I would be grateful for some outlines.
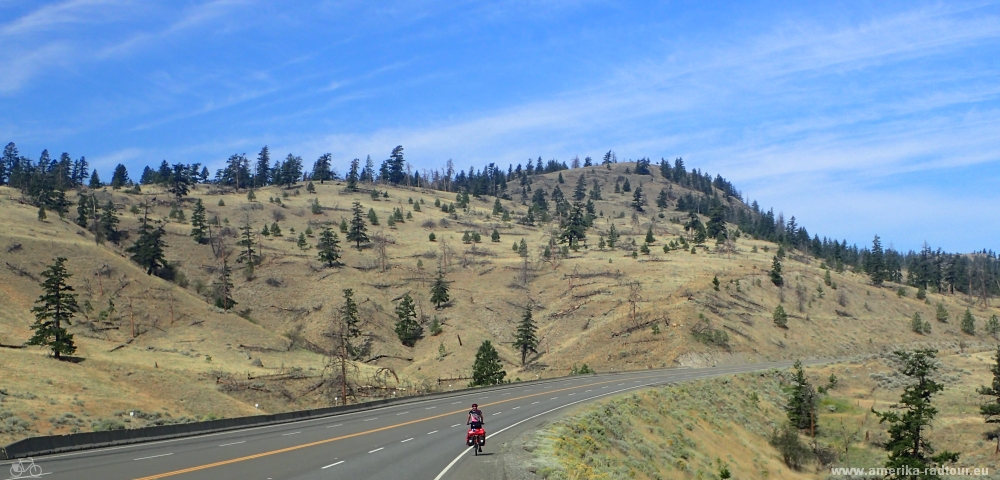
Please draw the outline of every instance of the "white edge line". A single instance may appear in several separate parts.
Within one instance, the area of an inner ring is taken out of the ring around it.
[[[344,461],[338,461],[338,462],[322,467],[322,469],[326,469],[340,464],[344,463]]]
[[[527,418],[502,429],[487,435],[487,438],[497,435],[520,424],[549,413],[575,404],[605,396],[611,395],[639,387],[650,385],[654,385],[663,382],[661,381],[651,382],[647,384],[637,385],[583,399],[571,402]],[[433,480],[441,480],[450,469],[466,454],[473,448],[468,446],[436,476]]]
[[[167,456],[173,455],[173,453],[168,453],[164,454],[158,455],[144,457],[133,459],[133,461],[135,461],[149,459]]]

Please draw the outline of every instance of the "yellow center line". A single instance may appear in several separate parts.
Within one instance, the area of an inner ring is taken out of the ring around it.
[[[213,463],[188,468],[140,478],[136,480],[153,480],[207,469],[259,458],[288,452],[378,432],[435,419],[464,412],[464,409],[383,427],[341,436],[294,446]],[[562,391],[622,381],[621,378],[608,381],[563,388],[522,396],[485,404],[482,406],[490,406],[504,403]],[[647,378],[654,377],[659,375],[646,376],[629,378]]]

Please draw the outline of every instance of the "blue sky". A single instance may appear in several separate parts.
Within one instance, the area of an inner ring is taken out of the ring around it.
[[[202,162],[215,169],[233,152],[254,155],[266,143],[274,156],[301,155],[309,166],[321,153],[332,152],[342,172],[351,157],[385,159],[396,144],[404,144],[408,161],[418,168],[438,167],[451,157],[458,166],[519,163],[531,158],[597,157],[612,148],[620,159],[683,157],[688,165],[725,176],[748,196],[821,234],[867,245],[875,233],[897,248],[917,249],[925,242],[956,252],[1000,246],[1000,5],[988,2],[666,2],[508,1],[314,2],[73,0],[60,2],[0,0],[0,142],[15,141],[23,154],[36,158],[43,148],[87,157],[106,180],[119,161],[137,175],[143,164]]]

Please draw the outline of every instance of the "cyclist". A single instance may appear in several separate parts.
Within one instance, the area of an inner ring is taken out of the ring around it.
[[[472,430],[481,428],[484,423],[483,419],[483,415],[482,411],[478,409],[478,404],[474,403],[473,402],[472,407],[468,414],[467,426],[468,424]],[[485,436],[484,438],[484,445],[485,443]]]

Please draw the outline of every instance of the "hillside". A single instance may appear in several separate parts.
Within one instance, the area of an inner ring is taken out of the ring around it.
[[[284,236],[259,237],[263,262],[248,276],[229,254],[236,307],[227,313],[215,307],[208,295],[221,267],[211,247],[193,242],[187,220],[178,220],[168,193],[145,185],[141,196],[107,189],[95,193],[102,204],[112,198],[134,240],[139,218],[129,210],[147,199],[155,205],[149,217],[166,221],[167,258],[181,272],[172,283],[150,275],[128,260],[121,246],[97,243],[92,234],[51,212],[45,221],[37,221],[37,208],[19,202],[20,192],[0,188],[0,258],[0,345],[19,346],[30,336],[31,308],[40,293],[37,276],[57,255],[69,258],[70,282],[90,308],[75,321],[79,363],[55,362],[40,348],[0,348],[2,380],[0,443],[30,435],[86,430],[105,422],[123,421],[138,408],[138,424],[279,411],[333,403],[326,337],[347,288],[354,289],[367,332],[377,339],[351,376],[359,386],[357,398],[465,387],[477,347],[486,339],[497,345],[510,380],[562,375],[583,363],[598,371],[814,357],[844,357],[913,344],[983,344],[994,341],[983,333],[986,320],[1000,309],[975,306],[964,296],[927,292],[927,300],[916,300],[914,288],[889,283],[876,288],[863,273],[831,271],[807,254],[789,248],[783,263],[784,289],[773,285],[768,276],[778,245],[741,236],[724,251],[711,242],[664,253],[663,246],[691,236],[682,225],[687,215],[674,210],[677,201],[692,192],[659,176],[630,174],[636,164],[622,163],[535,176],[530,188],[550,192],[557,186],[569,198],[580,175],[602,187],[603,199],[594,202],[598,216],[587,233],[587,247],[544,259],[544,249],[559,231],[558,222],[519,224],[532,194],[499,201],[511,214],[510,222],[491,214],[496,197],[471,198],[468,208],[446,213],[434,203],[455,204],[456,193],[366,184],[361,192],[347,193],[342,182],[315,183],[315,195],[302,183],[291,188],[267,187],[255,191],[256,201],[249,201],[246,194],[201,184],[176,206],[188,220],[195,200],[201,198],[229,250],[236,249],[238,229],[248,218],[255,233],[277,221]],[[327,268],[315,257],[318,232],[327,224],[336,231],[355,201],[375,211],[381,225],[368,227],[370,236],[383,236],[385,256],[381,260],[377,245],[356,250],[345,243],[341,267]],[[425,335],[413,348],[402,346],[393,331],[396,301],[408,292],[415,299]],[[516,325],[530,303],[543,341],[525,368],[511,345]],[[430,302],[430,286],[440,267],[450,285],[451,302],[437,311]],[[647,193],[644,211],[633,214],[631,192],[614,193],[616,181],[625,180]],[[976,336],[960,332],[957,319],[970,306],[977,322]],[[606,236],[612,225],[622,235],[616,250],[598,248],[599,234]],[[932,335],[915,334],[909,326],[916,311],[932,323]],[[780,303],[789,314],[788,329],[775,327],[771,314]],[[662,188],[670,192],[669,208],[657,209],[653,200]],[[637,251],[651,227],[655,239],[648,255]],[[948,324],[933,320],[938,302],[951,313]],[[309,227],[314,232],[305,250],[295,240]],[[386,220],[398,208],[406,220],[389,228]],[[478,232],[483,243],[462,243],[465,232]],[[432,337],[428,327],[436,315],[444,332]],[[529,250],[525,258],[511,248],[523,239]],[[736,198],[728,197],[730,209],[743,208]],[[375,199],[366,190],[373,188],[385,194]],[[490,241],[495,228],[500,242]]]

